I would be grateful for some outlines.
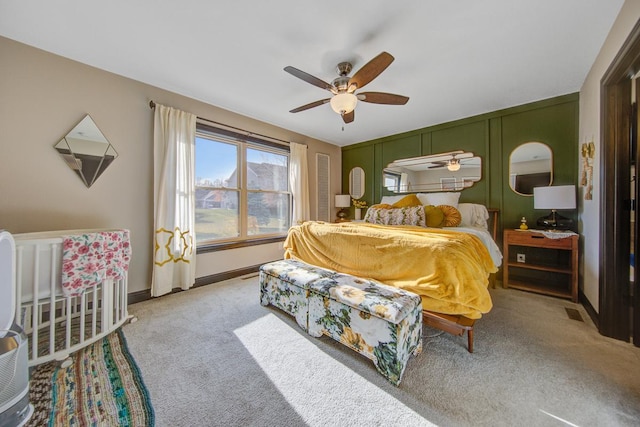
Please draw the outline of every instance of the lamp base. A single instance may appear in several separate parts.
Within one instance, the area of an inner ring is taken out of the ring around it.
[[[557,213],[556,210],[552,210],[548,216],[542,217],[537,220],[537,226],[543,228],[553,230],[571,230],[573,227],[573,220],[565,217]]]
[[[348,212],[346,209],[342,208],[338,211],[337,216],[337,220],[336,218],[335,222],[346,222],[350,220],[347,218],[348,214]]]

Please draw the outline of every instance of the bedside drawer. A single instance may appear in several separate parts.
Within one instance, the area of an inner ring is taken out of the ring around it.
[[[540,233],[525,231],[506,230],[505,233],[507,235],[506,239],[508,244],[515,245],[540,247],[547,248],[564,249],[571,250],[574,246],[574,242],[577,242],[577,235],[576,238],[568,238],[556,239],[548,238]]]

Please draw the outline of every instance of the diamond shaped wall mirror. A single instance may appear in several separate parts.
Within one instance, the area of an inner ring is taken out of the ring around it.
[[[69,167],[78,174],[87,187],[90,187],[118,155],[113,147],[98,128],[90,116],[86,115],[70,132],[57,143],[54,147],[61,155]]]

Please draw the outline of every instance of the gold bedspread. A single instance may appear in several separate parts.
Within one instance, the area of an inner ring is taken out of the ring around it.
[[[284,244],[285,258],[292,258],[317,266],[360,277],[372,279],[413,292],[421,296],[423,309],[446,314],[460,314],[476,320],[493,307],[488,290],[488,275],[497,271],[488,251],[480,239],[473,235],[456,231],[408,226],[387,226],[364,223],[327,223],[309,221],[291,228]]]

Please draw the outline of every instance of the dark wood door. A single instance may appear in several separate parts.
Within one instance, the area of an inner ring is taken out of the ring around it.
[[[638,256],[638,231],[630,226],[638,223],[638,212],[633,207],[633,199],[638,200],[638,189],[632,187],[631,174],[632,167],[639,167],[638,149],[634,149],[634,124],[638,119],[636,110],[632,108],[631,95],[635,83],[630,76],[635,76],[640,68],[640,20],[639,20],[602,78],[601,83],[601,176],[600,259],[598,328],[603,335],[626,341],[633,337],[635,346],[640,346],[640,329],[637,284],[635,278],[629,279],[631,252]],[[638,269],[638,262],[634,259],[634,277]],[[632,299],[630,282],[633,282],[634,292]]]
[[[634,220],[631,237],[631,245],[633,256],[633,274],[630,281],[630,292],[632,316],[632,338],[635,346],[640,347],[640,285],[637,280],[640,264],[640,243],[639,236],[640,214],[640,209],[638,209],[638,201],[640,201],[640,186],[638,181],[638,177],[640,165],[640,150],[638,150],[638,129],[640,122],[640,89],[640,78],[635,78],[635,101],[631,119],[632,123],[631,127],[632,143],[631,155],[633,160],[633,177],[634,181],[632,198],[634,202],[632,206],[634,210],[632,213]]]

